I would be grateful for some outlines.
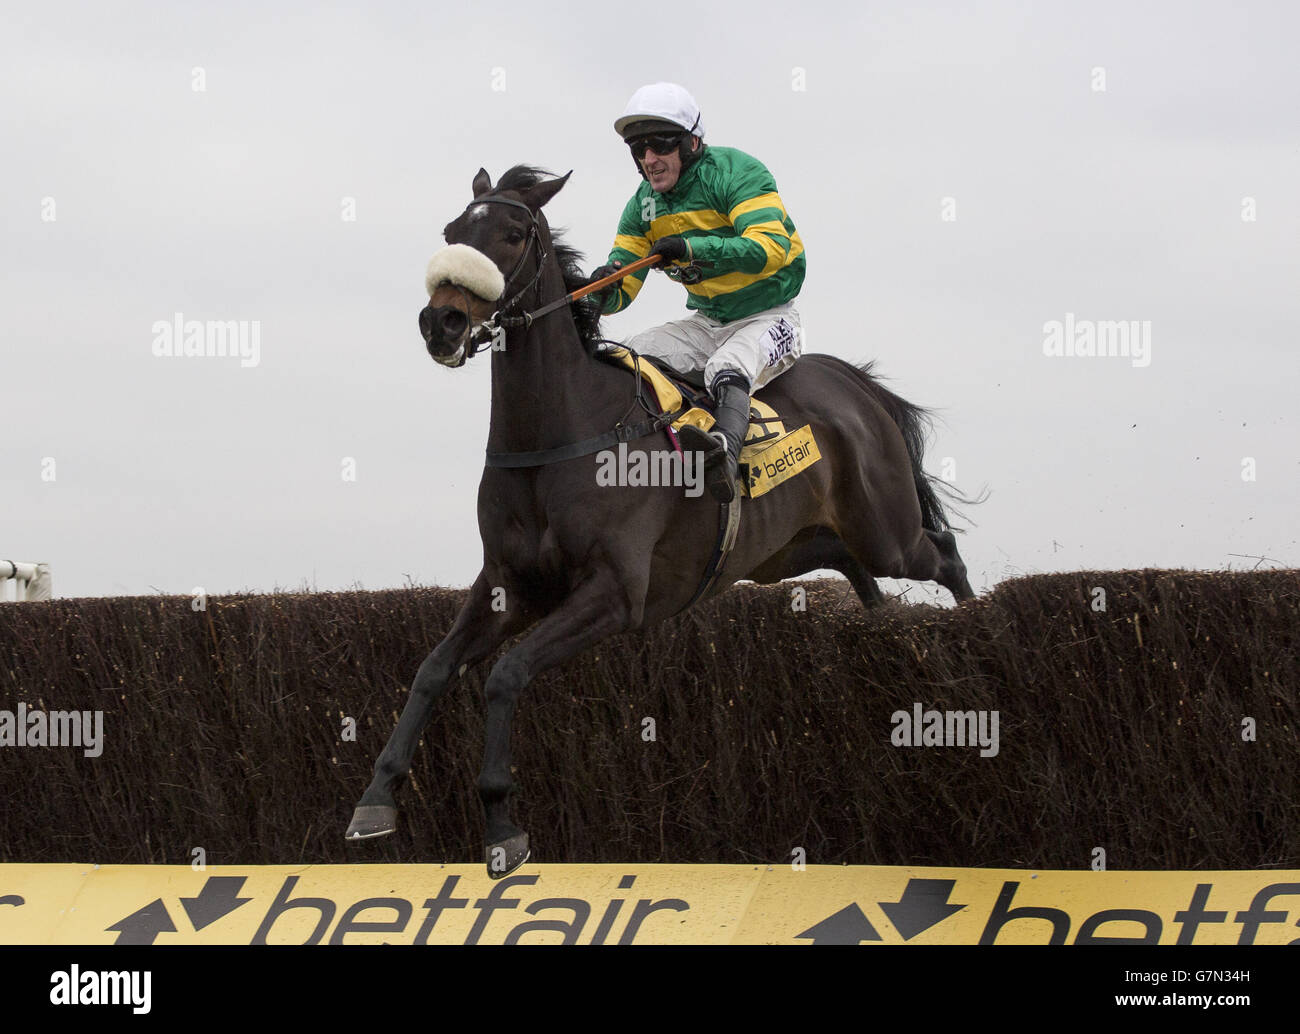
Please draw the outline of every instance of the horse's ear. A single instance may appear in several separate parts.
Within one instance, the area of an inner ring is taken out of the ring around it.
[[[474,179],[472,184],[473,196],[476,198],[488,192],[492,189],[491,178],[484,168],[480,168]]]
[[[520,191],[521,196],[530,209],[538,211],[563,187],[572,173],[572,169],[562,177],[541,183]]]

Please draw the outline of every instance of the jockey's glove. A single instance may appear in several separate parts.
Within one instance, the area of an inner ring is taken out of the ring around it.
[[[671,235],[658,239],[648,254],[662,256],[664,263],[675,262],[686,262],[691,260],[692,256],[689,242],[683,237],[679,235]]]
[[[621,267],[621,263],[616,262],[611,264],[603,265],[592,271],[588,278],[588,283],[592,283],[611,275],[618,271]]]
[[[590,284],[613,274],[621,268],[622,263],[617,262],[603,265],[592,271],[587,282]],[[617,282],[592,293],[591,297],[599,304],[603,304],[618,287]]]

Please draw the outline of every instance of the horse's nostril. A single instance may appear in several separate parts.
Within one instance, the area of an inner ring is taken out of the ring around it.
[[[434,358],[441,358],[451,354],[459,347],[464,347],[468,344],[464,339],[470,325],[470,318],[466,312],[450,306],[437,307],[431,304],[419,312],[419,327],[427,349]]]
[[[468,318],[466,314],[458,309],[450,308],[443,313],[441,320],[442,331],[448,338],[455,339],[464,333],[468,325]]]

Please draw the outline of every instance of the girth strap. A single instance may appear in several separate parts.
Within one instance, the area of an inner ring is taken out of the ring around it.
[[[487,467],[520,468],[540,466],[592,454],[611,446],[636,440],[662,430],[680,416],[684,409],[673,413],[661,414],[649,420],[629,425],[621,425],[601,435],[566,445],[539,451],[507,453],[486,453],[486,462]]]

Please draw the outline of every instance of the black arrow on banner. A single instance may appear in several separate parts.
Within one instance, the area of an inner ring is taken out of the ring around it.
[[[160,897],[107,929],[120,932],[114,944],[152,944],[159,932],[175,932],[176,928]]]
[[[247,877],[241,876],[214,876],[208,878],[197,897],[180,899],[183,906],[195,930],[200,930],[235,910],[252,899],[237,896]]]
[[[857,944],[863,941],[880,941],[881,937],[855,902],[794,937],[798,939],[811,938],[814,944]]]
[[[928,879],[911,878],[898,902],[879,902],[880,907],[906,941],[967,906],[948,903],[948,898],[955,885],[955,880]]]

